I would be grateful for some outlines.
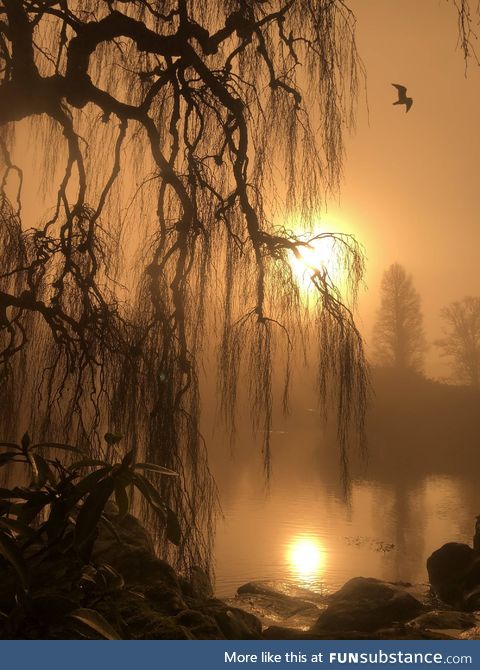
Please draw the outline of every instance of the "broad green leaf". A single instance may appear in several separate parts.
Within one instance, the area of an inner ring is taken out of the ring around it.
[[[32,498],[21,504],[13,505],[10,512],[16,514],[18,521],[23,524],[28,525],[33,521],[45,506],[52,502],[52,494],[41,493],[37,498]]]
[[[138,463],[134,466],[134,470],[139,469],[156,472],[164,475],[173,476],[178,476],[178,473],[170,469],[155,464],[149,463]]]
[[[141,600],[145,600],[146,598],[145,594],[129,589],[128,590],[128,594],[131,595],[132,595]]]
[[[120,465],[115,465],[112,470],[111,476],[115,481],[115,483],[125,487],[128,485],[132,484],[135,477],[135,474],[131,468]]]
[[[12,566],[16,572],[24,589],[27,590],[29,581],[28,574],[28,570],[23,556],[15,541],[12,537],[2,530],[0,530],[0,552]]]
[[[0,453],[0,467],[1,467],[12,461],[16,462],[20,462],[24,461],[24,459],[22,455],[18,452],[2,452],[4,453]]]
[[[125,584],[123,576],[118,572],[109,564],[104,564],[99,567],[99,572],[102,576],[105,582],[106,587],[110,590],[119,590],[124,588]]]
[[[102,460],[92,459],[83,459],[73,463],[68,466],[68,470],[71,471],[77,469],[86,467],[107,466],[106,462]]]
[[[5,499],[17,499],[21,497],[15,492],[15,489],[0,488],[0,498]]]
[[[100,482],[93,491],[89,494],[79,512],[75,528],[75,545],[80,548],[83,545],[93,536],[103,511],[104,507],[114,490],[114,481],[109,477]]]
[[[27,451],[26,454],[29,463],[32,470],[33,478],[33,482],[39,489],[38,485],[39,477],[39,473],[36,460],[33,456],[34,456]]]
[[[55,478],[48,465],[48,464],[44,458],[37,454],[29,453],[28,458],[31,464],[34,463],[35,467],[34,472],[36,472],[36,476],[35,483],[38,488],[43,488],[47,481],[54,483],[55,482]]]
[[[87,475],[74,486],[74,490],[69,497],[73,497],[77,501],[87,493],[93,490],[97,485],[99,481],[105,478],[112,469],[112,466],[106,466]]]
[[[53,494],[45,491],[33,491],[32,490],[16,487],[10,491],[6,489],[0,489],[0,498],[15,500],[15,501],[22,500],[26,502],[12,502],[9,508],[9,513],[14,514],[19,522],[25,525],[29,525],[42,509],[53,500]]]
[[[119,515],[122,519],[128,514],[129,508],[129,500],[128,495],[126,491],[126,487],[121,485],[122,484],[115,483],[115,498],[119,511]]]
[[[5,518],[0,518],[0,528],[4,528],[8,531],[12,531],[16,533],[21,536],[29,537],[30,538],[35,536],[36,532],[27,525],[21,523],[13,519]]]
[[[123,468],[128,467],[133,463],[134,459],[135,451],[131,450],[123,457],[121,464]]]
[[[121,638],[117,632],[100,613],[94,610],[86,608],[81,608],[71,612],[69,616],[81,622],[105,638],[111,640],[120,640]]]
[[[166,506],[160,494],[154,486],[150,483],[146,477],[137,474],[134,478],[133,483],[139,490],[155,510],[162,514],[165,519],[166,516]]]
[[[80,581],[84,583],[87,583],[95,585],[97,584],[96,576],[96,572],[94,575],[84,572],[81,576]]]
[[[21,448],[18,444],[9,442],[0,442],[0,447],[5,447],[17,450],[17,451],[21,452],[22,450]]]
[[[84,450],[78,448],[71,445],[60,443],[52,443],[49,442],[45,443],[36,443],[29,448],[33,449],[46,448],[57,449],[67,451],[81,455],[85,453]]]
[[[7,497],[28,500],[34,500],[39,499],[45,496],[45,492],[38,491],[32,490],[26,487],[16,487],[11,489],[9,497],[5,495],[1,497]]]
[[[69,522],[69,514],[74,505],[74,504],[63,498],[58,498],[52,505],[48,519],[44,526],[44,529],[50,542],[54,541],[62,535]]]
[[[177,515],[169,508],[167,508],[167,514],[166,535],[168,540],[177,546],[180,544],[181,538],[181,530]]]

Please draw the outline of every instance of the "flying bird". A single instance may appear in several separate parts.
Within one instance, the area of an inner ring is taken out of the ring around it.
[[[393,105],[405,104],[406,108],[407,113],[411,107],[413,103],[413,98],[406,96],[407,89],[405,86],[397,84],[392,83],[392,87],[393,86],[397,89],[398,95],[398,100],[393,103]]]

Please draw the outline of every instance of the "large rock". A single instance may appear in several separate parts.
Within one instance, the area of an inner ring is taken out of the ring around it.
[[[291,582],[282,580],[262,580],[247,583],[238,588],[236,597],[227,602],[253,614],[260,619],[265,627],[283,625],[296,630],[308,630],[317,619],[321,611],[326,605],[326,596],[305,588],[300,587]]]
[[[452,542],[444,545],[433,553],[427,560],[427,567],[430,584],[438,596],[442,600],[458,608],[471,610],[478,609],[480,601],[478,590],[480,583],[480,554],[465,544]]]
[[[263,595],[268,597],[281,598],[283,597],[296,599],[316,604],[321,604],[325,602],[325,595],[297,585],[293,582],[286,580],[259,580],[249,582],[241,586],[237,589],[237,593],[242,595],[245,594]]]
[[[204,604],[199,608],[202,613],[213,617],[218,627],[226,639],[233,639],[237,640],[244,639],[259,639],[262,635],[262,624],[257,616],[238,607],[233,607],[218,599],[211,599]]]
[[[193,567],[188,579],[179,576],[169,564],[155,556],[150,536],[136,519],[128,515],[118,522],[113,514],[108,517],[115,530],[113,534],[102,528],[94,545],[93,556],[95,560],[107,562],[122,575],[129,592],[141,595],[140,599],[124,598],[120,610],[121,615],[132,635],[138,639],[256,639],[261,636],[262,626],[258,618],[212,597],[213,591],[208,575],[199,567]]]
[[[122,519],[115,512],[115,507],[112,503],[108,503],[109,512],[105,515],[108,523],[99,522],[97,533],[92,552],[92,561],[98,563],[107,563],[113,566],[122,561],[125,555],[136,554],[154,555],[154,546],[151,536],[136,518],[128,513]]]
[[[310,632],[314,634],[329,631],[360,631],[369,632],[384,629],[394,624],[407,621],[417,615],[424,610],[423,604],[408,592],[404,586],[386,582],[373,578],[356,577],[350,580],[338,591],[330,597],[330,603],[325,611],[321,613]]]

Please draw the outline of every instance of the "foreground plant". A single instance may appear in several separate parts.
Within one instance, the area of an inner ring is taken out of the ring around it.
[[[112,640],[120,637],[116,631],[92,605],[104,596],[124,587],[122,576],[110,566],[92,564],[92,552],[100,523],[120,540],[115,526],[128,515],[134,489],[138,491],[155,513],[164,528],[167,539],[177,546],[181,541],[181,532],[176,514],[170,509],[145,473],[174,477],[176,473],[159,465],[137,462],[133,451],[128,452],[120,462],[112,464],[102,460],[85,457],[79,449],[68,444],[32,443],[26,432],[19,444],[4,442],[0,444],[6,450],[0,453],[0,466],[13,468],[17,463],[30,469],[31,480],[28,485],[0,489],[0,552],[8,570],[14,577],[12,590],[5,586],[0,593],[0,621],[3,632],[2,637],[14,637],[21,628],[60,623],[67,617],[83,636],[86,628]],[[45,566],[60,561],[63,572],[60,577],[71,583],[72,589],[59,591],[56,582],[47,574],[47,581],[33,578]],[[78,459],[67,466],[51,453],[75,454]],[[115,500],[117,509],[114,515],[105,510],[110,498]],[[122,437],[106,433],[105,442],[119,441]]]

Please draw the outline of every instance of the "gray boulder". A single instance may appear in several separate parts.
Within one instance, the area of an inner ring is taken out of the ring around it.
[[[478,608],[480,601],[478,590],[480,586],[480,553],[465,544],[452,542],[446,544],[431,554],[427,561],[427,569],[431,586],[441,600],[460,609],[474,610]]]
[[[303,630],[308,630],[317,619],[321,611],[326,605],[326,597],[316,592],[298,586],[291,582],[283,580],[261,580],[247,583],[238,588],[236,597],[227,602],[257,616],[266,627],[280,625],[285,625],[292,629]]]
[[[241,586],[237,590],[237,594],[259,595],[276,598],[291,598],[313,603],[318,605],[325,602],[325,596],[319,593],[303,587],[299,586],[293,582],[286,580],[259,580],[249,582]]]
[[[359,631],[368,632],[384,629],[394,624],[404,622],[414,617],[424,610],[423,604],[407,591],[406,586],[386,582],[373,578],[356,577],[350,580],[338,591],[330,597],[330,602],[326,610],[322,612],[310,632],[315,634],[327,631]]]

